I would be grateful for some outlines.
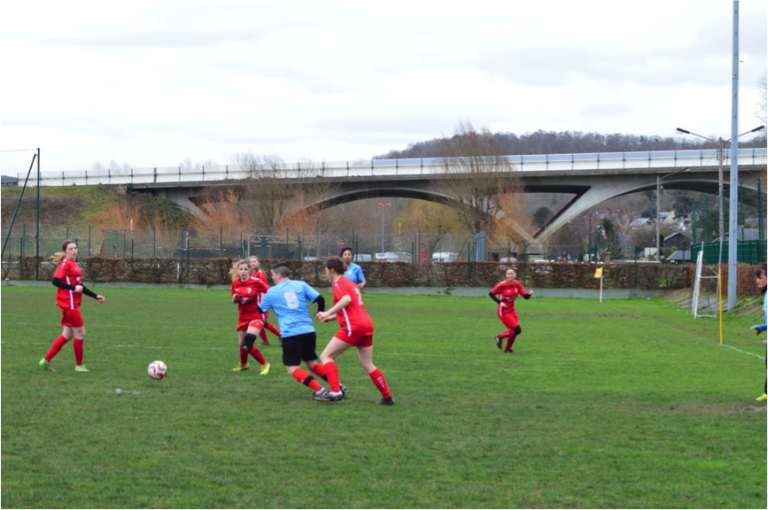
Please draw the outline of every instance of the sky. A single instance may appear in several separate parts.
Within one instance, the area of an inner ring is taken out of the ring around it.
[[[277,155],[286,160],[340,161],[366,159],[424,140],[451,135],[460,120],[495,131],[522,133],[544,130],[674,136],[676,126],[709,136],[731,137],[732,2],[720,0],[618,2],[614,1],[390,1],[380,2],[313,0],[284,2],[216,0],[99,2],[3,1],[0,18],[0,150],[41,148],[41,171],[84,170],[113,162],[134,167],[177,166],[181,161],[231,163],[238,152]],[[768,1],[740,1],[740,131],[761,125],[755,113],[759,95],[756,83],[768,65]]]

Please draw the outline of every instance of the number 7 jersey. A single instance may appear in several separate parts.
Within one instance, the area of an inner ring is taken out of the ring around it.
[[[373,334],[373,323],[365,308],[359,287],[353,282],[346,277],[342,276],[333,283],[333,299],[334,305],[344,296],[350,296],[351,301],[348,305],[337,312],[336,316],[342,330],[346,331],[348,335],[356,334],[365,336]]]

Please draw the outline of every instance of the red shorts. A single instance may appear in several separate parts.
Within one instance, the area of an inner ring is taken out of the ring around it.
[[[359,334],[355,332],[348,334],[348,330],[341,329],[336,333],[335,337],[353,346],[358,347],[371,347],[373,343],[373,334]]]
[[[499,317],[500,319],[508,329],[513,329],[519,325],[517,313],[513,310],[514,311],[503,313],[499,313]]]
[[[69,327],[80,328],[84,326],[83,319],[79,307],[73,309],[69,308],[60,307],[62,311],[62,316],[61,325]]]
[[[247,331],[248,327],[253,327],[259,329],[264,329],[265,318],[263,316],[259,318],[245,319],[240,319],[238,323],[237,331]]]

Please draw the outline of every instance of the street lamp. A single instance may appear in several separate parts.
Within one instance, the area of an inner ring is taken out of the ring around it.
[[[718,226],[721,239],[724,234],[724,221],[723,198],[723,170],[724,144],[730,142],[730,140],[723,140],[720,136],[717,140],[680,128],[676,128],[677,132],[694,136],[710,141],[718,145],[718,196],[719,222]],[[738,135],[740,137],[751,133],[755,133],[764,130],[766,126],[760,126],[752,130]]]
[[[674,175],[678,173],[688,172],[692,169],[689,166],[680,170],[675,171],[662,177],[657,175],[657,207],[656,230],[656,257],[657,261],[661,261],[660,252],[660,201],[661,181],[665,178]]]
[[[384,240],[385,218],[385,208],[391,206],[391,203],[384,204],[382,203],[378,203],[378,206],[382,207],[382,232],[381,236],[382,240],[382,246],[381,250],[383,254],[384,252]]]

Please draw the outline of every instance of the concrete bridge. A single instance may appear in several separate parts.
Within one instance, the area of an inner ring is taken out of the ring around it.
[[[656,189],[657,177],[663,177],[664,188],[718,193],[718,162],[716,150],[669,151],[515,156],[505,156],[526,193],[565,193],[574,195],[573,199],[555,215],[546,227],[532,236],[525,234],[530,243],[542,244],[568,221],[605,201],[619,196]],[[322,176],[335,183],[334,194],[311,206],[322,209],[347,202],[368,198],[397,196],[460,205],[445,184],[447,176],[442,158],[319,163],[308,169],[296,164],[288,164],[279,170],[279,176],[290,181],[300,177]],[[193,202],[216,188],[236,188],[243,185],[238,181],[252,176],[249,171],[223,165],[189,170],[176,167],[41,173],[41,185],[102,184],[114,186],[132,185],[134,190],[147,192],[174,200],[191,212],[201,213]],[[746,189],[757,190],[757,177],[766,178],[768,150],[762,149],[739,149],[739,176]],[[723,163],[724,183],[729,183],[731,153],[726,150]],[[686,168],[691,170],[675,173]]]

